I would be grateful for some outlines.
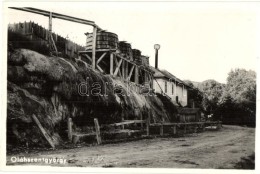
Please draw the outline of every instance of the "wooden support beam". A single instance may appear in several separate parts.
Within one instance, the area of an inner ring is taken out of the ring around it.
[[[107,53],[108,52],[104,52],[101,56],[97,61],[96,64],[98,65],[103,58],[104,58]]]
[[[117,65],[115,72],[114,71],[114,76],[116,76],[120,70],[120,66],[121,66],[123,60],[121,58],[118,64],[118,62],[116,58],[115,57],[116,67]],[[121,72],[120,73],[121,75]]]
[[[125,61],[123,59],[122,64],[122,78],[125,79]]]
[[[128,80],[130,80],[134,69],[135,67],[133,64],[130,70],[130,72],[128,76]]]
[[[49,23],[48,27],[49,31],[48,34],[48,42],[51,48],[54,49],[54,50],[56,53],[57,56],[58,51],[54,40],[52,34],[52,12],[49,12]]]
[[[128,70],[129,66],[128,68],[129,63],[126,61],[126,66],[125,77],[127,81],[128,79]]]
[[[57,56],[58,52],[54,39],[53,41],[53,38],[52,33],[50,36],[51,42],[52,45],[56,53]]]
[[[112,52],[116,51],[116,49],[99,49],[95,51],[98,52],[110,52],[108,51]],[[79,53],[90,53],[93,51],[89,50],[84,50],[86,51],[79,51]],[[92,39],[91,38],[91,40],[92,40]]]
[[[96,133],[97,144],[101,144],[102,143],[100,133],[100,129],[99,125],[98,120],[97,118],[94,118],[94,121]]]
[[[151,84],[151,89],[153,89],[153,82],[154,78],[153,80],[153,74],[152,76],[149,72]]]
[[[110,55],[110,75],[113,75],[114,69],[113,67],[114,63],[114,59],[113,61],[114,57],[114,56],[111,52]]]
[[[51,138],[47,133],[43,127],[42,126],[37,117],[36,117],[33,113],[32,118],[39,128],[41,132],[49,144],[54,150],[55,146]]]
[[[139,70],[138,66],[136,66],[135,71],[135,83],[138,84],[139,84]]]
[[[49,12],[49,34],[52,34],[52,12]]]
[[[93,33],[92,48],[92,69],[95,70],[96,66],[96,59],[95,61],[96,55],[96,39],[97,31],[97,27],[93,27]]]
[[[97,64],[96,66],[98,70],[102,73],[104,73],[104,72],[101,67]]]
[[[69,141],[72,141],[72,120],[69,116],[67,123],[68,127],[68,137]]]
[[[92,63],[92,60],[90,56],[86,54],[84,54],[88,60]]]

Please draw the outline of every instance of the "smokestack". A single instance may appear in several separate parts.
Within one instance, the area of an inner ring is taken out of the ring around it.
[[[158,50],[160,49],[160,45],[159,44],[155,44],[154,46],[155,52],[155,68],[158,69]]]

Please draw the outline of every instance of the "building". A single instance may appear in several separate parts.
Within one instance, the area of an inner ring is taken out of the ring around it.
[[[166,95],[172,99],[173,103],[180,105],[183,107],[184,107],[188,105],[188,89],[192,88],[187,84],[176,77],[167,71],[165,70],[160,70],[150,66],[150,69],[154,72],[153,87],[154,91],[158,93],[162,93],[162,94]]]

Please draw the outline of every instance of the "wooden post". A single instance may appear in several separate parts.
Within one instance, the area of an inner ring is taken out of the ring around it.
[[[174,126],[173,129],[173,134],[175,135],[177,133],[176,130],[176,126]]]
[[[116,76],[117,76],[118,72],[120,76],[122,75],[120,71],[120,67],[122,63],[123,59],[119,59],[121,60],[118,62],[116,57],[115,56],[116,67],[115,71],[113,75]]]
[[[150,132],[149,133],[150,129],[149,131],[150,123],[150,109],[148,112],[148,117],[146,121],[147,121],[146,124],[146,128],[147,136],[149,136]]]
[[[77,143],[79,140],[79,136],[75,135],[72,137],[72,140],[73,144],[77,144]]]
[[[101,143],[100,129],[99,124],[97,118],[94,118],[94,121],[96,133],[97,144],[101,144],[102,142]]]
[[[135,83],[138,84],[139,84],[139,70],[138,66],[136,66],[135,71]]]
[[[68,123],[67,121],[68,127],[68,137],[69,141],[72,141],[72,119],[70,118],[68,118]]]
[[[97,26],[93,27],[93,33],[92,48],[92,69],[95,70],[96,64],[96,59],[95,61],[96,53],[96,39],[97,31],[97,27],[95,27]]]
[[[125,61],[123,59],[122,64],[122,77],[124,81],[125,78]]]
[[[48,42],[50,46],[52,43],[51,36],[52,38],[52,12],[50,12],[49,15],[49,24],[48,28],[49,26],[48,30],[49,28],[48,37]]]
[[[52,34],[52,12],[50,12],[49,17],[49,34]]]
[[[113,75],[113,71],[114,73],[113,68],[113,64],[114,60],[113,62],[113,56],[114,56],[111,52],[110,54],[110,75]]]
[[[163,124],[161,124],[160,129],[160,135],[163,136]]]
[[[125,74],[125,78],[128,82],[128,64],[129,64],[126,60],[126,67]]]
[[[122,111],[122,122],[124,122],[124,119],[125,111]],[[126,128],[124,127],[126,126],[122,125],[122,129]]]
[[[130,80],[134,69],[135,67],[135,65],[132,65],[132,66],[129,73],[128,78],[128,80]]]
[[[187,130],[186,131],[187,127],[185,123],[184,132],[185,134]]]
[[[141,112],[141,120],[143,120],[143,112]],[[143,123],[141,123],[141,130],[143,130]]]
[[[194,132],[197,133],[197,125],[195,125]]]
[[[51,146],[54,150],[55,146],[52,140],[51,141],[51,137],[50,137],[42,126],[37,117],[33,114],[32,117],[34,121],[37,125],[41,131],[43,135],[48,142],[50,146]]]
[[[23,29],[23,34],[26,34],[26,22],[24,20]]]

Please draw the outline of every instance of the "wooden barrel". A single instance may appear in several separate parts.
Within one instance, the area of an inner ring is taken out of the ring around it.
[[[147,56],[141,55],[142,64],[145,66],[149,66],[149,57]]]
[[[100,31],[102,32],[97,32],[96,41],[96,49],[118,49],[118,38],[117,34],[105,31]],[[86,45],[86,50],[91,50],[92,48],[93,37],[93,33],[86,33],[87,38]]]
[[[133,59],[137,64],[142,64],[141,53],[141,51],[137,49],[132,49]]]
[[[120,53],[121,53],[127,56],[127,58],[132,60],[132,51],[131,44],[126,42],[127,41],[120,41],[119,44],[119,49]]]

